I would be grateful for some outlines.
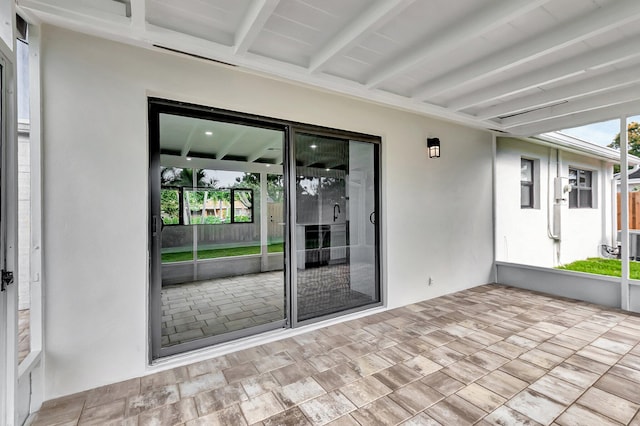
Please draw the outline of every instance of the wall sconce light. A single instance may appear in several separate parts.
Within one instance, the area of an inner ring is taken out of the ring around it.
[[[439,138],[427,138],[427,143],[429,158],[439,158],[440,156],[440,142]]]

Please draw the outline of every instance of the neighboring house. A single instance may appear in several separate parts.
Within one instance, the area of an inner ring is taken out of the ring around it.
[[[529,138],[498,137],[497,142],[496,181],[496,260],[546,267],[557,266],[581,259],[600,256],[602,245],[616,246],[615,201],[612,194],[613,165],[618,163],[619,154],[616,150],[591,144],[576,138],[557,132]],[[630,164],[638,164],[639,158],[630,157]]]
[[[640,191],[640,166],[636,166],[628,171],[628,182],[629,192],[636,192]],[[614,177],[617,182],[617,191],[620,192],[620,175],[618,172]]]

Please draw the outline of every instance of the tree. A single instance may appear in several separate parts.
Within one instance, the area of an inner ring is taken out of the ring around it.
[[[640,123],[636,122],[632,122],[628,124],[628,144],[629,148],[628,153],[636,156],[640,157]],[[608,147],[618,149],[620,148],[620,133],[618,133],[611,144],[608,145]]]
[[[279,202],[283,201],[284,195],[284,182],[283,175],[275,174],[267,174],[267,191],[269,196],[273,202]],[[253,189],[255,193],[260,193],[260,174],[256,173],[245,173],[242,177],[237,177],[234,188],[246,188]]]
[[[632,155],[640,157],[640,123],[636,122],[630,122],[628,126],[627,140],[629,149],[628,148],[628,153]],[[620,133],[618,133],[611,144],[608,145],[608,147],[618,149],[620,148]],[[620,171],[620,167],[617,165],[613,167],[616,173]]]
[[[184,210],[182,216],[186,224],[192,224],[191,211],[201,210],[200,220],[204,221],[208,192],[200,189],[209,188],[217,188],[217,180],[206,176],[205,170],[201,169],[166,167],[162,167],[160,172],[161,182],[161,209],[164,223],[168,224],[179,223],[180,211],[181,207]],[[189,190],[195,187],[198,190]]]

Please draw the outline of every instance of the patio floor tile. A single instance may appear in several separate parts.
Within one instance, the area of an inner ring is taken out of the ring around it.
[[[476,422],[486,415],[484,411],[456,395],[452,395],[427,409],[426,413],[437,421],[444,425],[450,424],[461,425],[470,425]]]
[[[491,413],[483,419],[485,425],[493,425],[516,426],[538,426],[540,423],[508,407],[503,405]]]
[[[610,426],[619,426],[619,423],[579,405],[573,405],[557,419],[557,423],[562,426],[582,426],[587,425]]]
[[[398,389],[389,395],[390,398],[412,414],[416,414],[443,399],[445,396],[421,382],[414,382],[410,384]]]
[[[640,408],[640,405],[634,403],[609,393],[596,388],[589,388],[577,402],[583,406],[587,407],[591,410],[604,415],[624,424],[629,423]]]
[[[340,388],[340,392],[344,395],[354,404],[359,407],[366,405],[375,400],[391,392],[392,391],[376,378],[371,376],[369,376],[349,384]]]
[[[507,406],[542,424],[549,425],[565,409],[564,405],[560,404],[541,394],[532,390],[526,389],[518,394],[506,403]]]
[[[509,399],[529,385],[528,383],[500,370],[495,370],[477,381],[478,384],[492,391],[505,398]]]
[[[506,399],[482,386],[475,383],[473,383],[458,391],[456,394],[479,408],[487,412],[490,412],[505,403]]]

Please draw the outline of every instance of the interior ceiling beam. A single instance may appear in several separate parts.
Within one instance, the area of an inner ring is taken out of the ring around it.
[[[550,119],[607,107],[620,104],[626,103],[631,101],[640,100],[640,84],[632,87],[626,87],[585,97],[557,105],[503,119],[501,122],[505,129]]]
[[[436,57],[460,46],[472,39],[482,35],[540,6],[550,0],[508,0],[504,1],[495,1],[491,4],[469,15],[440,33],[404,52],[400,56],[388,61],[386,66],[382,67],[367,80],[366,87],[371,88],[377,87],[389,79],[428,59]]]
[[[168,167],[191,168],[243,172],[255,173],[266,172],[277,174],[282,174],[283,166],[258,163],[252,163],[235,161],[212,159],[207,159],[195,157],[188,161],[184,157],[168,154],[161,154],[161,164]]]
[[[248,128],[244,128],[238,132],[231,138],[227,140],[226,144],[223,145],[219,151],[215,153],[217,160],[222,160],[228,155],[230,151],[237,142],[245,136],[248,131]]]
[[[558,117],[509,129],[508,133],[520,136],[529,136],[565,129],[572,128],[594,123],[606,121],[618,118],[622,116],[630,116],[640,114],[640,101],[629,102],[609,107],[596,109],[563,117]]]
[[[536,37],[532,37],[505,49],[484,57],[469,64],[426,82],[415,90],[413,97],[422,100],[428,99],[452,89],[510,69],[527,62],[567,47],[599,34],[615,29],[640,17],[640,9],[636,0],[618,0],[603,7],[562,24]]]
[[[312,73],[321,71],[333,58],[341,54],[359,43],[363,38],[381,27],[415,1],[416,0],[378,0],[340,31],[312,57],[309,63],[308,71]]]
[[[637,66],[632,66],[627,68],[617,71],[600,75],[563,86],[558,87],[529,96],[519,98],[499,104],[495,106],[479,112],[476,116],[486,119],[499,117],[518,113],[556,103],[598,93],[603,91],[610,90],[640,82],[640,73]]]
[[[269,18],[278,5],[280,0],[253,0],[249,7],[247,12],[234,37],[234,54],[243,54],[248,50],[255,40]]]
[[[182,149],[181,150],[180,155],[185,158],[190,151],[194,141],[195,141],[196,135],[199,129],[199,125],[195,124],[191,127],[189,134],[186,139],[185,143]]]
[[[259,149],[258,149],[252,154],[247,157],[247,161],[250,162],[254,162],[260,158],[268,152],[270,147],[269,145],[266,145]]]
[[[449,101],[446,107],[458,111],[505,96],[512,95],[546,84],[582,73],[589,69],[622,62],[640,56],[640,37],[634,37],[622,42],[618,42],[595,49],[545,67],[528,72],[524,74],[475,91]],[[487,117],[487,114],[477,114],[478,117]],[[496,115],[488,115],[488,117],[503,115],[503,112]]]
[[[130,15],[131,22],[131,26],[136,30],[144,31],[146,23],[146,4],[145,0],[130,0],[131,16]]]

